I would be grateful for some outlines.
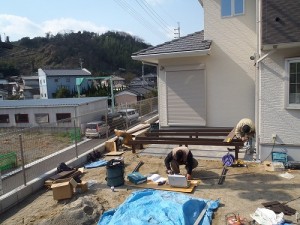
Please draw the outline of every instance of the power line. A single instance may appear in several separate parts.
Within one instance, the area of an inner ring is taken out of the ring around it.
[[[156,32],[154,31],[161,31],[159,30],[150,23],[138,12],[125,0],[115,0],[116,3],[122,8],[126,11],[140,23],[154,34],[161,39],[162,39],[162,36]],[[150,26],[150,30],[149,28]]]
[[[155,12],[147,2],[143,1],[139,2],[139,0],[136,0],[136,1],[140,6],[150,17],[154,19],[154,23],[155,22],[167,32],[172,32],[172,31],[163,19]]]

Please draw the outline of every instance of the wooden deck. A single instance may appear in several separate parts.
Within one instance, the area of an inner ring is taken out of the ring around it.
[[[144,144],[165,144],[186,145],[184,146],[193,145],[202,145],[219,146],[223,146],[234,147],[235,155],[235,160],[238,160],[239,149],[245,145],[241,140],[234,138],[234,128],[230,128],[210,128],[188,129],[163,129],[144,133],[140,135],[136,136],[134,140],[130,140],[128,144],[132,146],[132,152],[135,153],[136,151],[136,146],[138,146],[142,149]]]

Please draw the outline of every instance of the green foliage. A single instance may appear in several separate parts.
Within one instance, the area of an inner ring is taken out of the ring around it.
[[[94,75],[99,76],[108,75],[122,68],[122,72],[137,74],[141,72],[142,63],[131,59],[132,54],[143,49],[150,47],[140,39],[123,32],[114,32],[110,31],[101,35],[91,32],[83,32],[58,34],[54,36],[49,33],[44,37],[37,37],[32,39],[25,37],[16,42],[12,42],[14,49],[0,49],[0,72],[5,76],[20,75],[30,75],[36,72],[38,68],[80,68],[79,58],[83,59],[83,67],[88,69]],[[149,67],[145,72],[155,72],[154,68]],[[12,70],[4,69],[8,67]]]
[[[67,88],[63,87],[61,87],[56,91],[55,96],[55,98],[67,98],[71,97],[71,93],[70,92]]]

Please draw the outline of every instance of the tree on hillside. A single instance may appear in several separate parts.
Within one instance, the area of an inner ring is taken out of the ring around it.
[[[19,70],[21,74],[28,75],[40,68],[49,68],[53,69],[57,68],[72,69],[81,67],[78,62],[80,58],[84,59],[84,67],[91,71],[93,75],[109,75],[123,67],[126,73],[139,74],[141,70],[142,66],[141,62],[132,60],[131,56],[133,53],[149,47],[149,46],[136,37],[130,35],[124,32],[116,32],[110,31],[100,35],[96,33],[84,31],[82,32],[58,33],[57,35],[53,35],[46,33],[45,37],[36,37],[31,39],[27,36],[12,44],[20,47],[11,49],[10,52],[0,52],[1,62],[13,65],[15,69]],[[29,63],[35,67],[33,68],[23,66]],[[153,71],[147,71],[147,73],[156,71],[152,68]]]
[[[55,98],[67,98],[71,97],[70,91],[66,88],[65,87],[62,87],[58,88],[58,89],[55,94]]]

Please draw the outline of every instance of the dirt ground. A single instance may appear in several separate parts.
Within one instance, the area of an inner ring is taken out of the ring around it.
[[[254,213],[257,208],[262,207],[261,203],[272,201],[289,202],[288,206],[300,211],[300,191],[300,171],[294,170],[289,173],[295,176],[291,179],[284,178],[278,175],[285,173],[287,171],[273,172],[267,172],[262,164],[254,163],[247,163],[247,167],[230,167],[223,184],[219,186],[218,181],[223,169],[221,161],[198,160],[200,165],[193,171],[193,177],[200,180],[200,183],[191,194],[195,197],[214,200],[220,199],[220,207],[215,211],[212,225],[221,225],[226,224],[225,219],[226,215],[233,213],[237,214],[251,222],[250,214]],[[44,188],[21,203],[0,216],[0,224],[7,225],[33,224],[58,225],[79,224],[86,225],[91,224],[96,224],[104,211],[118,207],[134,191],[139,189],[123,185],[115,188],[114,193],[107,185],[105,167],[97,167],[99,168],[86,169],[84,174],[80,179],[88,182],[90,186],[88,191],[84,193],[76,193],[71,200],[67,200],[57,201],[53,200],[52,191]],[[145,175],[153,173],[157,173],[165,177],[164,157],[146,156],[138,154],[132,154],[130,150],[123,153],[125,165],[125,177],[129,173],[137,166],[140,161],[145,163],[140,167],[139,172]],[[295,216],[284,217],[296,223]],[[105,159],[110,160],[107,156]]]

